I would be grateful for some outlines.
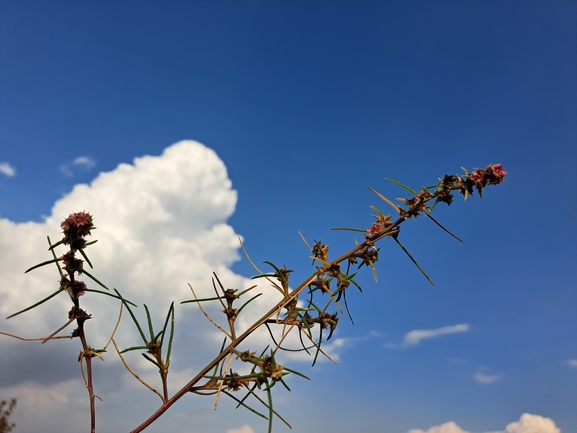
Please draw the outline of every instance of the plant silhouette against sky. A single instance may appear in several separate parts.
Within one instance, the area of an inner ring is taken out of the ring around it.
[[[209,321],[222,333],[222,344],[215,357],[179,390],[170,394],[168,380],[175,326],[175,309],[173,301],[160,328],[154,326],[148,306],[144,305],[146,323],[139,322],[134,312],[136,304],[122,296],[119,290],[109,288],[92,274],[93,266],[85,250],[97,241],[86,241],[95,229],[93,216],[85,211],[73,213],[62,222],[63,238],[54,244],[48,239],[52,259],[33,266],[25,272],[50,264],[55,264],[60,276],[59,286],[55,292],[25,309],[13,314],[9,318],[31,310],[63,292],[67,293],[72,304],[64,324],[49,336],[36,339],[44,343],[55,338],[79,338],[82,348],[78,358],[89,397],[90,413],[90,432],[96,432],[96,398],[92,362],[94,358],[102,358],[111,343],[129,372],[162,401],[160,407],[131,432],[141,432],[161,416],[178,400],[189,393],[215,396],[215,406],[223,394],[268,421],[268,432],[272,431],[274,417],[291,426],[273,407],[273,388],[280,383],[290,391],[285,379],[289,375],[306,376],[280,363],[279,354],[283,351],[303,351],[309,354],[314,366],[319,356],[330,357],[322,348],[323,343],[331,339],[342,317],[352,318],[347,300],[347,291],[352,288],[362,291],[356,277],[361,268],[370,268],[376,281],[380,249],[376,244],[385,238],[394,240],[429,282],[434,285],[431,279],[399,240],[401,223],[422,216],[430,219],[443,230],[461,241],[430,214],[439,203],[452,204],[456,191],[466,199],[476,191],[481,198],[486,186],[499,184],[505,180],[506,173],[499,163],[471,171],[464,170],[464,175],[445,175],[435,184],[416,191],[396,181],[388,179],[411,194],[409,198],[396,199],[402,204],[396,204],[373,189],[368,188],[394,210],[393,215],[387,215],[373,205],[374,221],[366,228],[337,228],[363,234],[363,241],[347,252],[331,260],[329,246],[315,240],[312,244],[302,237],[310,252],[314,271],[310,276],[292,288],[289,282],[293,270],[266,261],[267,271],[262,271],[247,257],[258,273],[253,279],[265,279],[281,298],[260,316],[251,318],[252,325],[240,333],[237,324],[239,316],[246,313],[245,307],[263,293],[254,293],[255,285],[246,289],[226,288],[216,274],[212,275],[213,297],[200,299],[191,285],[192,298],[181,302],[196,304]],[[92,316],[81,307],[81,298],[88,294],[105,295],[116,299],[129,314],[143,342],[121,350],[114,339],[122,314],[106,345],[101,348],[91,347],[84,325]],[[143,357],[158,368],[163,389],[158,390],[142,379],[127,362],[122,354],[139,350]],[[270,337],[268,345],[258,348],[240,347],[248,337],[261,328],[266,329]],[[219,302],[226,320],[224,325],[209,315],[203,305],[211,302]],[[75,322],[77,326],[69,336],[58,335],[68,326]],[[80,278],[86,275],[98,288],[90,288]],[[69,251],[59,257],[56,253],[56,247],[67,246]]]

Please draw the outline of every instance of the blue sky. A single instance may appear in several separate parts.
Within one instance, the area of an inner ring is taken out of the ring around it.
[[[268,260],[295,269],[293,284],[311,272],[307,250],[299,236],[326,241],[335,255],[352,248],[354,234],[330,231],[330,227],[369,227],[372,204],[388,211],[364,186],[369,185],[391,198],[404,197],[404,191],[384,180],[391,177],[415,188],[434,183],[441,175],[501,162],[508,173],[507,181],[479,198],[436,209],[438,219],[466,242],[460,244],[424,219],[406,223],[400,238],[436,283],[433,289],[395,244],[382,243],[378,284],[367,274],[361,278],[365,293],[349,296],[356,326],[342,321],[332,349],[340,364],[322,363],[311,370],[300,360],[290,361],[313,378],[311,382],[292,380],[292,393],[279,392],[279,406],[296,431],[405,433],[453,422],[467,432],[501,432],[512,422],[519,433],[531,423],[548,417],[564,432],[577,431],[577,227],[577,80],[577,2],[573,1],[334,1],[2,1],[0,5],[0,215],[3,256],[0,312],[3,318],[34,300],[21,295],[29,289],[36,298],[53,290],[55,271],[21,276],[30,265],[46,259],[45,235],[58,236],[58,221],[77,209],[94,212],[100,242],[94,248],[104,279],[137,297],[136,281],[144,285],[166,272],[170,298],[147,287],[145,303],[189,299],[186,282],[209,287],[212,269],[243,285],[255,273],[238,249],[235,236],[240,235],[256,264]],[[85,401],[77,403],[72,386],[79,387],[76,342],[42,346],[1,338],[0,343],[0,398],[20,397],[14,419],[24,431],[72,431],[87,419]],[[235,411],[226,403],[214,414],[211,401],[190,397],[149,430],[200,433],[265,431],[266,424],[250,413]],[[158,403],[127,383],[111,352],[101,374],[102,432],[128,430],[143,420],[140,412],[151,413]],[[64,318],[66,299],[35,316],[0,322],[0,331],[32,336],[60,323],[51,308]],[[197,337],[194,351],[181,334],[182,361],[174,361],[175,375],[186,377],[188,356],[210,342]],[[183,305],[179,313],[182,326],[196,327],[204,318]],[[200,233],[215,235],[215,251],[206,252]],[[410,336],[429,335],[412,345],[402,343]],[[116,263],[112,246],[126,250]],[[181,261],[191,268],[165,271]],[[72,417],[65,409],[74,403],[80,405]],[[161,268],[141,266],[147,259]],[[289,431],[278,422],[274,431]]]

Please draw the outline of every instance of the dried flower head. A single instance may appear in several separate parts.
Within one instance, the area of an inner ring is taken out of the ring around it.
[[[377,221],[371,225],[367,230],[367,234],[369,238],[373,238],[377,236],[380,232],[384,230],[385,227],[383,223],[379,221]]]
[[[236,379],[236,377],[240,377],[238,373],[233,373],[225,376],[225,381],[227,389],[234,392],[239,390],[243,387],[245,383],[244,380],[240,379]]]
[[[61,227],[64,233],[73,230],[80,236],[85,236],[89,235],[91,230],[94,226],[92,216],[88,213],[83,211],[81,212],[73,213],[61,223]]]
[[[75,254],[74,251],[70,251],[61,257],[64,265],[64,269],[70,274],[77,272],[81,274],[83,270],[83,261],[79,259],[75,258]]]
[[[93,224],[92,216],[88,213],[83,211],[71,214],[61,223],[61,227],[63,230],[64,236],[61,242],[66,245],[70,245],[71,250],[75,251],[79,249],[83,249],[86,245],[84,237],[91,234],[91,230],[95,228]]]
[[[75,300],[84,295],[86,291],[87,288],[85,283],[81,281],[71,281],[66,285],[66,289],[71,299]]]
[[[505,180],[506,173],[503,169],[501,164],[494,164],[486,167],[486,174],[487,182],[491,185],[497,185]]]

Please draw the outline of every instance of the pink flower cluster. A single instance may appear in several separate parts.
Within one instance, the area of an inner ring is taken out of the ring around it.
[[[469,177],[472,183],[478,188],[484,188],[487,184],[492,185],[497,185],[505,180],[506,173],[503,169],[501,164],[488,165],[485,169],[475,169],[473,173]]]
[[[63,277],[60,282],[60,290],[65,290],[73,301],[77,300],[81,296],[82,296],[86,293],[87,287],[85,283],[81,281],[70,280],[69,278]]]
[[[91,230],[94,226],[92,217],[89,213],[85,212],[79,212],[71,214],[61,223],[61,227],[65,234],[73,230],[78,236],[85,236],[90,235]]]
[[[367,235],[371,238],[372,238],[378,235],[385,227],[383,223],[379,221],[377,221],[371,225],[367,230]]]
[[[93,218],[88,212],[78,212],[71,214],[61,223],[61,227],[63,230],[64,236],[61,242],[66,245],[70,245],[71,251],[73,252],[79,249],[83,249],[86,245],[84,237],[91,234],[91,230],[94,229]]]

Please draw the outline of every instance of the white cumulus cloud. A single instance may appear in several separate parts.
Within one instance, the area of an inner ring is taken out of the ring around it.
[[[59,276],[55,265],[44,266],[24,275],[26,268],[50,259],[46,235],[55,243],[61,236],[60,222],[73,212],[84,211],[92,213],[97,228],[87,240],[98,239],[85,250],[95,268],[87,270],[110,288],[116,288],[128,299],[140,305],[134,310],[147,332],[143,303],[149,305],[156,333],[162,325],[171,301],[176,301],[176,334],[169,378],[173,393],[218,353],[223,337],[200,312],[196,304],[180,305],[180,301],[193,298],[187,283],[192,285],[200,297],[214,296],[211,282],[212,272],[216,273],[226,288],[247,289],[255,282],[231,271],[231,265],[240,259],[239,237],[227,221],[235,210],[237,196],[224,164],[214,151],[195,141],[183,141],[166,148],[160,156],[143,156],[135,159],[133,164],[121,164],[112,171],[100,173],[90,184],[79,184],[54,204],[50,215],[41,223],[16,223],[0,217],[0,250],[7,252],[0,262],[0,331],[26,337],[45,337],[65,323],[72,303],[64,292],[36,308],[9,320],[4,318],[54,293],[59,287]],[[77,340],[48,341],[45,345],[22,342],[0,334],[0,398],[18,397],[18,411],[30,415],[17,420],[19,430],[32,432],[43,431],[31,421],[45,416],[32,397],[36,391],[62,404],[50,411],[53,424],[65,419],[65,425],[51,425],[51,429],[65,433],[77,431],[76,426],[85,422],[85,413],[68,411],[65,401],[72,401],[71,392],[85,393],[76,360],[81,346]],[[104,364],[96,359],[96,391],[101,397],[134,400],[134,391],[148,395],[146,390],[122,368],[113,347],[109,345]],[[81,304],[93,317],[86,325],[89,343],[92,347],[101,348],[106,344],[117,320],[119,305],[114,298],[88,293],[80,298]],[[257,290],[265,293],[248,306],[239,317],[239,327],[245,329],[251,324],[250,309],[261,314],[278,301],[280,295],[262,279]],[[115,338],[121,348],[143,344],[126,310]],[[158,386],[158,369],[145,361],[137,351],[126,354],[128,362],[142,377],[149,378]],[[264,348],[270,341],[267,331],[246,341],[252,349]],[[220,304],[215,302],[205,307],[214,318],[221,319]],[[133,428],[144,419],[141,410],[131,412]],[[83,278],[90,289],[102,289],[88,278]],[[244,425],[237,432],[249,433],[253,430]],[[56,249],[58,255],[64,254],[67,249],[62,246]],[[60,334],[71,335],[72,325]],[[334,349],[338,350],[340,340],[334,339]],[[107,419],[106,410],[102,409],[99,416]],[[150,392],[150,400],[158,398]],[[156,400],[150,408],[157,408]]]
[[[466,332],[470,329],[468,324],[458,324],[458,325],[442,327],[441,328],[422,330],[414,330],[407,333],[402,343],[402,347],[407,347],[419,344],[421,340],[435,338],[445,335]]]
[[[184,141],[167,148],[161,156],[146,156],[134,159],[134,164],[121,164],[113,171],[99,174],[90,185],[80,184],[53,206],[51,214],[43,223],[14,223],[6,219],[0,219],[0,240],[3,250],[12,252],[0,265],[1,274],[0,291],[2,298],[0,313],[6,316],[51,293],[58,278],[55,267],[43,268],[25,275],[23,271],[29,266],[49,259],[46,250],[46,235],[51,235],[54,243],[60,235],[59,223],[72,212],[85,211],[92,213],[97,228],[91,237],[99,241],[86,250],[95,267],[93,274],[110,287],[115,287],[128,297],[168,307],[169,300],[188,297],[188,281],[195,286],[206,283],[214,270],[227,282],[242,284],[245,280],[227,270],[238,259],[239,240],[233,229],[225,223],[235,209],[237,196],[227,175],[226,167],[213,151],[196,142]],[[33,317],[39,317],[41,323],[52,326],[62,319],[62,307],[70,302],[63,296],[27,314],[25,321],[27,332],[44,332],[48,329],[39,325]],[[97,302],[96,308],[110,301],[92,296]],[[10,324],[19,320],[21,316],[10,320]],[[89,296],[82,298],[85,304]],[[113,317],[103,316],[109,321]]]
[[[149,305],[157,330],[161,326],[171,301],[176,301],[177,337],[191,334],[194,342],[173,350],[172,376],[178,378],[179,372],[192,367],[188,358],[200,364],[199,355],[190,356],[187,351],[219,350],[222,337],[215,342],[213,328],[200,313],[196,304],[179,305],[180,301],[192,298],[188,282],[203,296],[212,294],[211,277],[214,270],[226,287],[245,289],[252,281],[232,272],[229,267],[239,259],[239,237],[226,221],[235,210],[237,197],[224,164],[212,150],[197,142],[183,141],[169,147],[159,156],[144,156],[135,159],[133,164],[121,164],[114,170],[100,174],[89,184],[76,185],[71,192],[55,203],[49,216],[41,223],[16,223],[0,217],[0,250],[8,252],[0,262],[0,330],[24,337],[45,337],[65,323],[71,303],[64,292],[33,310],[8,320],[4,318],[46,297],[58,289],[59,276],[55,265],[45,266],[24,275],[26,268],[50,259],[46,238],[49,234],[53,243],[61,237],[60,222],[73,212],[84,211],[92,213],[97,228],[89,239],[98,239],[86,251],[95,269],[89,271],[109,287],[118,289],[126,297],[139,305],[135,312],[146,325],[142,303]],[[51,341],[43,345],[23,342],[0,335],[0,351],[3,367],[0,372],[0,394],[19,398],[19,411],[30,414],[29,419],[42,415],[29,397],[34,386],[53,394],[71,380],[81,380],[76,360],[80,347],[78,341]],[[100,348],[106,343],[118,317],[119,305],[113,298],[88,293],[80,299],[82,305],[94,318],[87,322],[89,345]],[[121,348],[143,344],[126,311],[117,336]],[[105,355],[106,364],[97,363],[100,381],[120,363],[111,345]],[[129,360],[137,370],[143,365],[141,354],[135,353]],[[51,416],[66,420],[69,414],[55,410]],[[19,428],[26,432],[28,419],[19,420]],[[84,278],[90,289],[101,289],[88,278]],[[121,393],[124,380],[119,380],[115,392]],[[262,295],[258,302],[271,302],[271,297]],[[218,316],[216,304],[208,310]],[[67,248],[59,247],[56,254],[64,254]],[[196,332],[185,333],[192,323]],[[71,325],[61,335],[70,335]],[[68,424],[73,426],[76,421],[69,419]],[[178,386],[177,380],[172,380],[173,387]],[[73,368],[62,369],[71,363]],[[181,375],[184,381],[191,378]]]
[[[556,425],[552,419],[536,415],[525,413],[520,418],[519,422],[514,422],[508,425],[503,433],[560,433],[561,431]]]
[[[242,427],[228,430],[228,432],[226,433],[254,433],[254,430],[248,425],[243,425]]]
[[[496,432],[485,432],[488,433],[561,433],[561,431],[551,419],[537,415],[526,413],[520,417],[519,421],[511,423],[506,426],[505,430]],[[426,430],[418,429],[412,429],[407,433],[469,433],[460,427],[454,422],[451,421],[441,425],[432,427]]]
[[[416,429],[412,429],[407,433],[469,433],[458,426],[458,425],[451,421],[438,426],[432,427],[428,430]]]
[[[9,163],[5,162],[0,162],[0,174],[2,174],[8,177],[12,177],[15,176],[16,172],[15,168],[12,167]]]

